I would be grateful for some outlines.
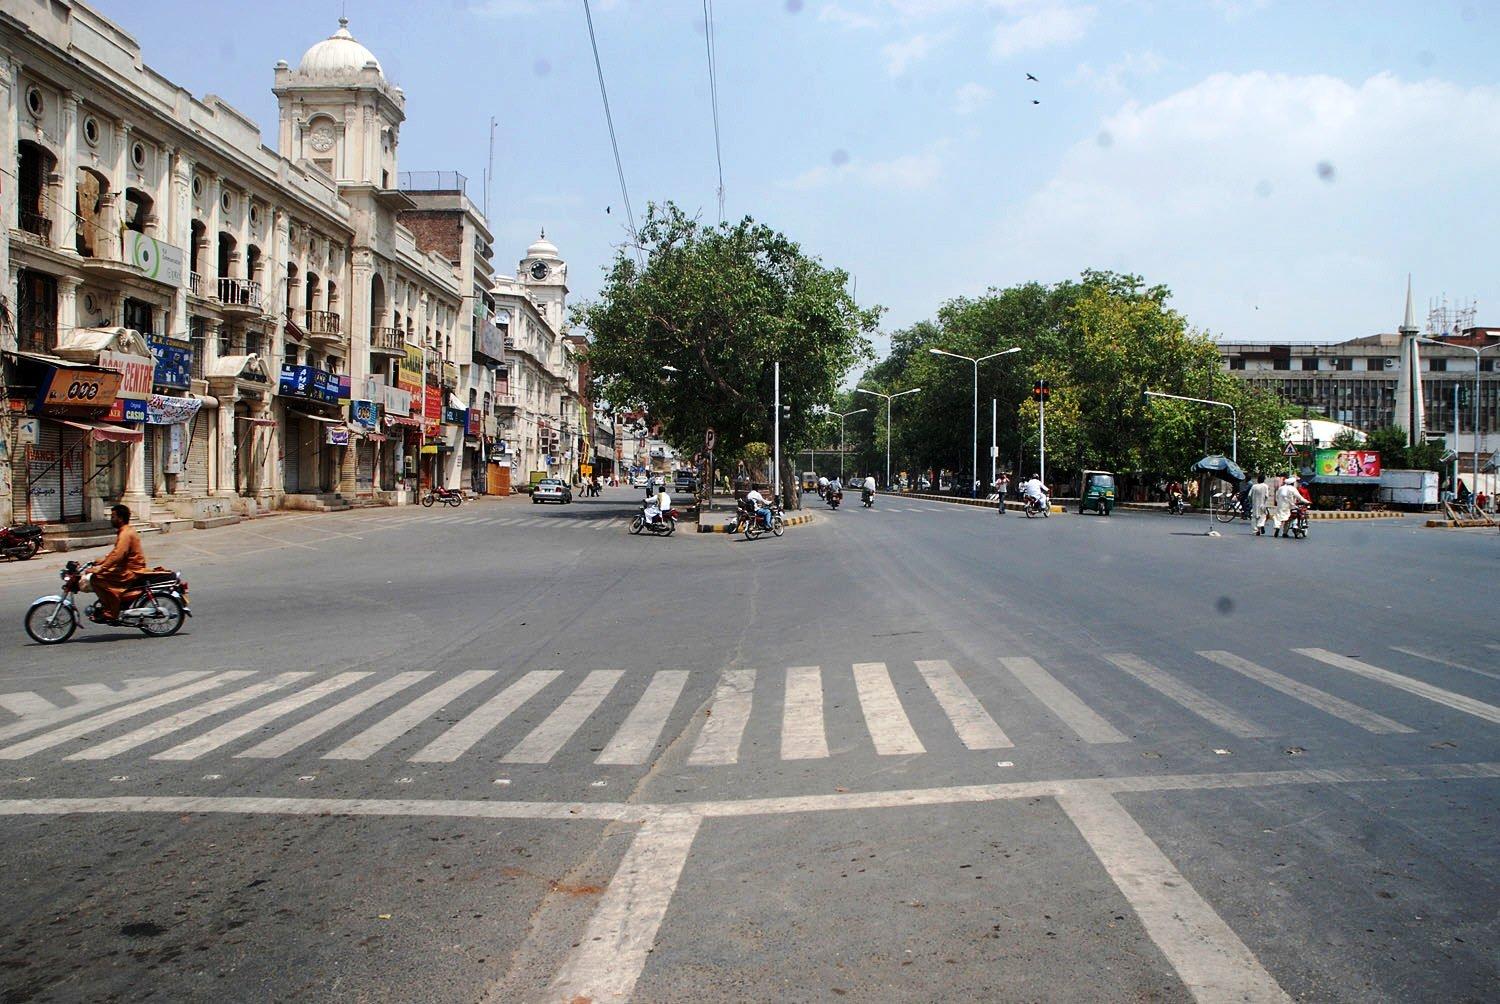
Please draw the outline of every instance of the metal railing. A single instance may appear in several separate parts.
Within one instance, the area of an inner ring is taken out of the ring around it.
[[[223,304],[251,307],[259,310],[262,306],[262,291],[259,283],[253,280],[222,277],[218,281],[218,298]]]
[[[518,398],[515,394],[509,393],[495,393],[492,398],[492,407],[497,409],[500,408],[514,408],[519,406]]]
[[[402,191],[425,191],[466,192],[467,177],[457,171],[405,171],[398,173],[398,189]]]
[[[22,231],[26,232],[50,242],[52,230],[52,220],[38,212],[22,210],[19,214],[19,227]]]
[[[405,353],[405,343],[402,332],[397,328],[390,326],[372,326],[370,333],[370,344],[372,349]]]
[[[311,335],[331,336],[337,337],[342,335],[341,317],[337,312],[322,310],[315,310],[309,309],[304,311],[305,329]]]

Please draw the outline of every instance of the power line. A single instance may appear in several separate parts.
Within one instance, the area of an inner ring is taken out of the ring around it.
[[[725,221],[725,195],[723,175],[720,128],[719,105],[717,93],[717,69],[714,21],[712,9],[712,0],[704,0],[704,14],[705,38],[710,88],[710,93],[718,179],[717,196],[720,224]]]
[[[609,133],[622,196],[626,208],[631,238],[639,260],[641,253],[640,241],[628,192],[605,83],[591,13],[589,0],[583,0],[584,8],[602,101]]]

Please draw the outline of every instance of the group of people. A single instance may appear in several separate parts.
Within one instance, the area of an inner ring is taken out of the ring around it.
[[[818,493],[820,498],[828,499],[830,492],[841,494],[844,486],[840,477],[836,475],[831,479],[821,475],[818,479]],[[868,475],[861,481],[856,478],[854,484],[858,485],[865,499],[872,497],[877,489],[877,482],[873,475]]]
[[[1032,499],[1044,509],[1050,506],[1050,494],[1038,474],[1034,473],[1029,479],[1020,483],[1019,490],[1023,498]],[[1010,477],[1008,473],[1000,472],[992,484],[997,505],[997,513],[1004,516],[1006,498],[1010,489]]]
[[[1270,520],[1273,524],[1273,536],[1289,539],[1292,535],[1292,521],[1298,510],[1311,505],[1311,495],[1295,473],[1289,474],[1273,494],[1262,473],[1257,473],[1255,484],[1249,488],[1249,510],[1254,521],[1254,535],[1264,537],[1266,521]]]

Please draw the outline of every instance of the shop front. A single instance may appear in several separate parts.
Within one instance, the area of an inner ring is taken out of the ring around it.
[[[281,437],[282,487],[285,495],[322,495],[337,491],[344,458],[351,437],[341,414],[340,398],[347,395],[347,377],[311,367],[285,364],[281,368],[278,397],[282,413]]]
[[[69,362],[61,358],[23,353],[18,355],[18,390],[36,389],[29,408],[18,398],[7,404],[14,412],[25,415],[17,423],[13,501],[14,515],[32,522],[79,522],[90,518],[90,498],[97,497],[99,465],[109,472],[120,454],[141,439],[140,431],[104,421],[114,403],[121,379],[119,371],[105,367]]]

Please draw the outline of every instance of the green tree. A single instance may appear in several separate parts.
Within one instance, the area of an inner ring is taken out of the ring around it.
[[[773,362],[781,361],[781,400],[789,408],[780,425],[784,445],[804,442],[821,407],[834,399],[840,382],[853,366],[872,355],[867,337],[876,328],[881,308],[859,308],[848,291],[848,274],[809,257],[791,239],[751,219],[705,227],[670,203],[650,207],[638,237],[645,254],[644,268],[621,249],[597,299],[575,306],[571,319],[593,335],[587,354],[596,398],[622,406],[643,406],[662,427],[662,436],[680,452],[696,452],[708,427],[717,430],[719,454],[735,456],[747,443],[770,440],[773,421]]]
[[[1342,429],[1330,442],[1330,448],[1337,450],[1360,450],[1366,448],[1367,438],[1356,431],[1348,429]]]

